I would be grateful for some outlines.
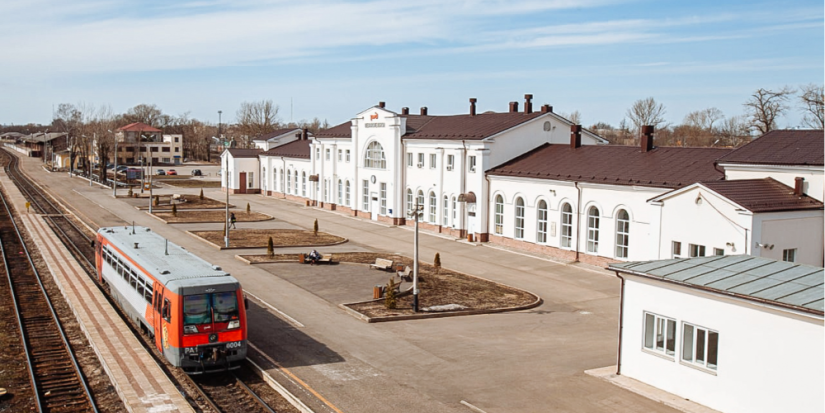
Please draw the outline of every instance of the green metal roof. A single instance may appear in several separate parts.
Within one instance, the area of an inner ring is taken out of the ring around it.
[[[745,255],[733,255],[729,256],[719,256],[618,263],[609,264],[610,270],[651,278],[695,288],[713,291],[741,298],[822,315],[825,302],[825,269],[817,267]]]

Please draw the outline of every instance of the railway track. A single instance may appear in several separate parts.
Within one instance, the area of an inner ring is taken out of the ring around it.
[[[205,376],[195,380],[188,375],[168,367],[152,346],[146,335],[142,334],[129,318],[125,316],[111,299],[107,287],[97,281],[95,263],[95,250],[91,243],[92,238],[65,215],[63,208],[53,201],[36,185],[20,171],[18,157],[9,154],[10,161],[4,166],[7,174],[26,197],[38,213],[42,214],[64,244],[108,298],[110,303],[128,323],[134,335],[140,338],[142,343],[149,353],[181,387],[192,389],[194,394],[189,394],[189,399],[202,410],[218,412],[259,412],[270,413],[275,411],[236,374]],[[252,374],[250,370],[239,375],[248,376]]]
[[[16,311],[18,324],[25,352],[35,403],[40,412],[97,412],[93,398],[49,297],[41,281],[38,273],[4,196],[0,195],[2,202],[0,209],[0,249],[4,262],[4,268],[11,291],[12,303]]]

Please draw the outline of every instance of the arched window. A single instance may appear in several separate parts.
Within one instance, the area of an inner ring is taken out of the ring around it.
[[[407,211],[408,213],[412,211],[413,211],[413,193],[411,189],[407,189],[406,196],[406,203]]]
[[[443,198],[443,208],[442,225],[444,226],[448,226],[449,224],[449,198],[445,195]]]
[[[544,200],[540,200],[537,207],[537,236],[536,238],[538,243],[547,243],[547,221],[548,217],[547,204]]]
[[[307,179],[306,172],[302,172],[302,183],[301,195],[305,197],[306,197],[306,193]]]
[[[422,211],[421,211],[423,214],[424,200],[424,196],[423,191],[419,190],[417,194],[416,206],[418,206],[422,208]]]
[[[343,200],[343,181],[339,179],[338,184],[338,204],[341,204]]]
[[[298,174],[297,169],[294,174],[295,179],[294,184],[294,192],[292,192],[296,195],[298,195],[299,192],[298,191],[299,184],[298,179]]]
[[[383,149],[380,143],[375,140],[368,145],[367,150],[365,156],[364,167],[369,168],[386,169],[386,161]]]
[[[452,223],[453,227],[457,227],[457,204],[456,197],[453,196],[451,199],[452,215]]]
[[[267,187],[266,183],[266,179],[265,175],[266,169],[265,167],[262,167],[261,178],[261,182],[260,187],[264,190],[263,194],[265,195],[266,187]]]
[[[434,192],[429,192],[429,217],[428,222],[435,224],[436,223],[437,205],[437,200],[436,196]]]
[[[616,225],[616,258],[628,258],[629,236],[629,215],[626,210],[623,209],[618,211]]]
[[[494,228],[495,234],[499,235],[503,234],[504,206],[504,203],[502,195],[497,195],[495,199],[495,224]]]
[[[351,205],[351,190],[350,181],[347,180],[345,184],[345,203],[346,207]]]
[[[291,171],[287,170],[287,184],[286,193],[289,193],[289,191],[291,187]]]
[[[573,217],[572,208],[569,203],[565,203],[562,207],[561,226],[561,247],[566,248],[572,248],[572,237]]]
[[[524,225],[525,207],[523,199],[520,197],[516,199],[515,208],[515,232],[514,237],[517,239],[524,239]]]
[[[273,191],[277,191],[279,186],[278,183],[278,174],[277,169],[274,169],[273,167]]]
[[[600,214],[598,208],[593,206],[588,209],[587,222],[587,251],[593,253],[598,253],[599,227]]]

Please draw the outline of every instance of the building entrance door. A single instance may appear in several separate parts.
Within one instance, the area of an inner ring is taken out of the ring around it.
[[[374,192],[373,191],[370,195],[370,206],[371,218],[374,222],[378,220],[379,203],[378,197],[378,194]]]
[[[246,177],[246,172],[243,172],[239,173],[239,182],[238,193],[245,194],[246,192],[246,184],[247,186]]]

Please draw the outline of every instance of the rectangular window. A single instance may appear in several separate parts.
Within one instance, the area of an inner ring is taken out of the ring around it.
[[[325,179],[324,182],[324,201],[327,202],[329,201],[329,180]]]
[[[387,184],[382,182],[381,184],[380,182],[380,214],[385,215],[386,215],[387,211]]]
[[[328,147],[325,151],[325,158],[328,162],[331,158],[331,151]]]
[[[178,147],[176,147],[175,150],[176,154],[178,152],[180,152],[180,148]]]
[[[644,340],[643,345],[645,349],[661,353],[667,356],[675,356],[675,343],[676,323],[674,319],[666,318],[652,313],[644,312]]]
[[[705,256],[705,246],[697,245],[693,244],[689,244],[689,251],[690,257],[700,257]]]
[[[795,258],[797,250],[798,249],[794,248],[792,249],[784,249],[783,252],[783,261],[788,262],[795,262]]]
[[[436,154],[430,154],[430,169],[432,169],[436,168],[437,156]]]
[[[561,247],[566,248],[572,248],[572,233],[573,235],[572,226],[573,217],[572,210],[569,204],[565,204],[562,211],[561,232]]]
[[[339,162],[343,160],[343,151],[342,149],[338,149],[338,160]]]
[[[350,162],[350,150],[348,149],[346,150],[345,151],[345,162]]]
[[[179,137],[175,137],[174,140],[175,143],[179,143]]]
[[[718,344],[719,336],[718,332],[699,327],[688,323],[683,323],[682,361],[688,363],[712,370],[717,370]]]
[[[681,248],[681,242],[673,241],[672,242],[672,258],[681,258],[681,253],[682,255]]]
[[[448,155],[447,158],[447,170],[452,170],[454,166],[454,155]]]
[[[476,156],[470,156],[468,160],[468,171],[471,172],[475,172],[476,170]]]
[[[254,173],[252,172],[250,172],[248,173],[249,177],[248,184],[248,188],[253,188],[254,177]]]
[[[716,248],[714,248],[714,255],[717,256],[724,256],[724,249]]]
[[[365,211],[369,211],[369,180],[363,180],[362,183],[362,210]]]
[[[442,225],[444,226],[448,226],[449,224],[449,200],[447,196],[444,196],[443,201],[443,206]]]
[[[408,152],[409,153],[406,153],[407,166],[410,167],[414,166],[413,165],[413,154]]]
[[[420,168],[422,168],[424,164],[424,154],[422,153],[418,153],[418,165],[416,165]]]
[[[320,147],[316,147],[315,156],[316,160],[320,160],[321,156]]]
[[[538,211],[537,220],[537,243],[547,243],[547,226],[548,212],[546,208],[539,207]]]

